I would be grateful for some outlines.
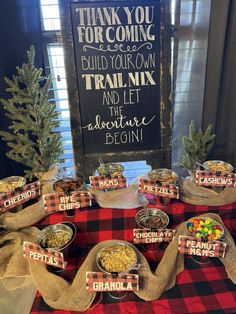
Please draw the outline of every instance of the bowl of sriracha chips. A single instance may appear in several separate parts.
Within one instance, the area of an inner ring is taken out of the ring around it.
[[[213,219],[207,217],[201,216],[203,217],[194,217],[188,220],[187,223],[187,229],[190,234],[197,238],[205,239],[209,241],[215,240],[219,240],[223,237],[224,231],[223,227],[216,221]]]

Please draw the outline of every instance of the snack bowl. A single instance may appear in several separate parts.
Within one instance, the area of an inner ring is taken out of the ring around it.
[[[167,214],[163,211],[159,209],[153,208],[147,208],[139,211],[137,213],[135,217],[136,222],[139,228],[144,229],[153,229],[160,230],[166,228],[169,223],[169,218]],[[151,260],[160,261],[161,258],[163,254],[162,253],[166,248],[168,244],[167,242],[157,242],[153,243],[148,243],[142,244],[140,245],[140,249],[142,252],[146,257],[147,258]]]
[[[193,217],[188,220],[186,224],[187,232],[188,230],[189,235],[193,236],[193,237],[201,239],[202,242],[206,242],[215,240],[222,241],[223,239],[224,231],[224,227],[220,226],[218,222],[211,218],[204,216],[200,216],[198,217]],[[198,264],[207,264],[210,262],[210,258],[207,256],[195,255],[191,255],[191,259]]]
[[[53,185],[53,189],[58,193],[62,192],[66,195],[70,194],[73,191],[77,191],[85,189],[86,185],[83,179],[82,178],[72,177],[64,177],[62,178],[57,180]],[[75,214],[75,210],[77,209],[70,209],[72,210],[68,210],[64,211],[64,215],[67,217],[73,217]]]
[[[51,249],[58,251],[65,251],[66,248],[71,244],[74,239],[76,232],[75,227],[72,223],[64,222],[66,223],[61,223],[47,226],[39,232],[38,243],[42,248]]]
[[[151,170],[148,174],[149,179],[159,181],[162,185],[173,184],[173,185],[176,184],[177,180],[178,180],[178,176],[176,172],[175,172],[170,169],[162,168],[158,168],[160,169],[155,169]]]
[[[230,164],[226,162],[219,160],[209,160],[205,162],[202,165],[205,170],[210,171],[217,174],[226,174],[232,172],[234,169],[234,167]],[[225,187],[219,186],[212,186],[211,189],[219,193],[219,192],[223,191]]]
[[[0,180],[0,194],[10,192],[22,187],[26,184],[26,180],[24,177],[20,176],[11,176]],[[22,210],[23,208],[23,204],[20,204],[8,210],[10,211],[8,212],[16,213]]]
[[[80,178],[69,177],[65,177],[65,178],[58,179],[55,183],[54,181],[53,187],[56,192],[60,192],[69,193],[69,192],[81,189],[84,185],[84,181]]]
[[[136,250],[134,249],[129,245],[125,243],[120,242],[116,242],[118,243],[112,244],[103,248],[97,253],[96,260],[97,265],[100,271],[101,271],[108,274],[113,273],[128,273],[133,269],[137,269],[137,265],[138,257]]]
[[[153,208],[147,208],[139,211],[137,213],[135,217],[136,222],[140,228],[155,229],[164,229],[169,223],[169,218],[167,214],[163,211],[159,209]]]
[[[154,180],[155,180],[157,184],[164,186],[169,185],[174,185],[176,184],[178,180],[178,176],[177,173],[176,173],[170,169],[162,168],[158,168],[160,169],[155,169],[151,170],[148,174],[149,179]],[[158,204],[160,206],[164,205],[172,203],[171,202],[171,198],[164,196],[157,196],[156,199],[156,204]]]
[[[234,167],[230,164],[226,162],[219,160],[208,160],[203,163],[203,167],[204,169],[212,172],[217,173],[223,174],[232,172],[234,169]]]
[[[198,216],[200,217],[194,217],[190,218],[187,222],[187,229],[189,233],[193,236],[197,238],[201,238],[203,241],[205,240],[209,241],[214,240],[221,240],[224,234],[224,229],[218,222],[211,218],[203,216]]]
[[[63,253],[64,260],[68,259],[69,248],[76,236],[76,227],[73,223],[69,222],[63,222],[61,223],[47,226],[39,232],[38,239],[38,243],[42,248],[47,249],[55,250],[60,252]],[[52,271],[53,272],[59,272],[63,271],[63,269],[49,265],[48,266],[48,270]]]
[[[123,171],[124,171],[124,167],[120,164],[116,163],[102,163],[97,169],[98,174],[101,175],[109,175],[114,177],[115,176],[122,175]]]
[[[17,188],[24,186],[26,183],[26,179],[24,177],[20,176],[12,176],[5,178],[1,180],[0,181],[0,193],[4,193],[15,190]]]

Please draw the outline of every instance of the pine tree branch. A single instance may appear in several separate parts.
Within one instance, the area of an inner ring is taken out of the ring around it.
[[[55,105],[49,103],[48,98],[48,93],[51,83],[51,77],[42,76],[42,69],[34,67],[35,53],[33,46],[27,53],[27,63],[23,63],[21,67],[16,67],[17,75],[12,76],[12,79],[4,78],[8,86],[6,90],[13,96],[7,99],[0,99],[6,112],[6,114],[12,122],[9,128],[10,132],[6,132],[0,131],[0,135],[10,148],[10,150],[7,154],[8,157],[27,166],[28,168],[27,173],[31,178],[34,173],[46,171],[50,169],[51,165],[57,162],[62,152],[62,146],[59,134],[53,134],[54,128],[58,126],[58,122],[54,120],[59,116],[55,109]]]
[[[213,126],[209,125],[204,133],[200,128],[197,132],[194,120],[190,122],[189,129],[189,136],[183,136],[182,140],[184,153],[180,162],[176,163],[176,165],[187,170],[192,170],[196,168],[196,164],[197,162],[201,163],[206,160],[206,158],[212,148],[214,143],[215,135],[211,134]]]

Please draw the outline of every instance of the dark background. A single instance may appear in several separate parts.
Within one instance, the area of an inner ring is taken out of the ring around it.
[[[24,62],[26,62],[26,52],[32,44],[35,46],[36,54],[36,66],[43,66],[42,44],[39,5],[39,0],[5,0],[0,2],[0,42],[1,40],[0,49],[0,98],[6,98],[10,96],[5,91],[7,86],[4,81],[4,77],[11,78],[13,74],[16,74],[16,66],[20,66]],[[5,143],[0,138],[0,179],[12,175],[23,175],[25,167],[22,165],[13,161],[5,156],[5,153],[9,150]],[[5,114],[2,104],[0,104],[0,130],[8,130],[9,122]]]
[[[87,129],[82,129],[85,154],[136,151],[154,149],[160,149],[161,144],[160,141],[160,11],[161,9],[159,1],[143,1],[142,3],[135,1],[116,1],[112,2],[112,7],[120,7],[118,15],[123,26],[127,24],[127,19],[122,7],[127,6],[131,9],[133,5],[151,6],[155,6],[154,19],[155,28],[151,30],[151,34],[155,34],[156,41],[150,41],[152,47],[150,50],[145,47],[135,52],[128,52],[127,47],[139,46],[149,42],[117,42],[111,43],[104,41],[103,45],[105,49],[109,44],[113,50],[114,45],[122,44],[124,49],[127,53],[107,51],[101,51],[90,49],[83,51],[83,47],[87,45],[98,48],[102,43],[95,43],[89,44],[85,41],[81,43],[78,42],[78,34],[77,30],[78,22],[78,13],[76,13],[76,8],[90,7],[103,8],[108,4],[104,1],[96,3],[72,3],[71,8],[73,24],[73,32],[78,84],[82,128],[90,123],[94,124],[96,114],[101,116],[101,121],[115,121],[118,116],[112,117],[110,113],[109,107],[118,107],[123,106],[123,116],[127,117],[126,122],[136,116],[140,121],[145,115],[148,122],[154,115],[155,117],[152,122],[147,126],[139,127],[130,127],[108,130],[107,129],[88,131]],[[128,85],[128,72],[143,72],[145,71],[154,71],[153,78],[157,85],[137,86],[122,88],[116,88],[112,89],[108,86],[106,90],[110,92],[114,89],[120,96],[120,102],[116,105],[102,105],[102,100],[103,90],[95,90],[92,78],[92,90],[86,90],[85,85],[85,79],[81,77],[84,74],[100,74],[105,75],[108,73],[112,76],[113,73],[123,73],[123,83]],[[155,53],[156,68],[143,68],[117,69],[112,68],[109,56],[125,55],[130,54],[134,57],[139,53],[143,54],[147,60],[148,53]],[[112,144],[105,144],[105,137],[106,133],[110,133],[114,136],[114,132],[127,132],[139,130],[143,128],[143,141],[130,143]],[[108,61],[108,69],[104,70],[83,70],[81,59],[82,55],[87,57],[104,55]],[[124,104],[121,99],[124,91],[128,92],[131,89],[140,89],[140,99],[139,103],[133,104]],[[121,25],[113,25],[114,29]]]

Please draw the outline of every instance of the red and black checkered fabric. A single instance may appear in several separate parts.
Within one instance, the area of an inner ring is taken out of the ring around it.
[[[126,188],[127,186],[126,178],[123,176],[107,176],[103,175],[105,176],[91,176],[89,177],[90,183],[92,188],[99,190],[109,190]]]
[[[169,242],[172,241],[173,237],[174,237],[175,231],[174,229],[163,229],[161,230],[153,231],[149,229],[135,229],[133,230],[134,234],[134,242],[135,244],[146,243],[165,242]]]
[[[86,289],[89,291],[99,291],[95,285],[94,287],[94,283],[104,283],[104,284],[113,282],[116,283],[120,283],[116,286],[116,290],[113,285],[108,284],[108,287],[102,285],[102,289],[99,290],[102,291],[133,291],[138,291],[139,289],[139,276],[136,274],[117,274],[117,276],[113,276],[112,274],[107,274],[100,272],[86,272]],[[127,283],[131,283],[131,287],[129,288]],[[121,283],[122,285],[122,290],[117,290],[120,289]]]
[[[38,245],[34,243],[24,241],[23,246],[24,258],[29,259],[33,259],[46,264],[58,267],[59,268],[64,268],[66,264],[65,265],[63,253],[50,249],[44,249]]]
[[[179,252],[183,254],[197,255],[199,255],[195,253],[197,252],[197,248],[196,244],[199,242],[199,248],[203,248],[205,252],[204,257],[205,256],[210,256],[209,253],[210,250],[213,251],[212,244],[214,244],[214,256],[211,257],[215,257],[224,258],[227,245],[226,243],[219,241],[211,241],[205,242],[207,243],[202,242],[202,239],[191,236],[179,236]],[[192,247],[191,243],[195,244]],[[207,255],[206,251],[209,251]]]
[[[159,181],[152,180],[148,179],[142,179],[142,177],[139,181],[139,192],[146,194],[164,197],[173,198],[179,199],[179,187],[171,184],[169,185],[161,185],[163,184]]]
[[[6,212],[6,211],[26,202],[37,197],[40,193],[40,183],[41,182],[37,181],[15,189],[15,190],[4,193],[0,193],[0,213],[2,212]]]
[[[92,197],[90,193],[91,192],[83,191],[74,191],[67,195],[66,195],[62,192],[50,194],[47,194],[43,195],[43,199],[46,212],[51,213],[64,210],[64,206],[61,210],[60,205],[66,203],[63,201],[61,201],[61,198],[71,196],[73,197],[73,202],[74,202],[70,209],[77,208],[87,207],[92,205]],[[66,204],[72,203],[71,202],[71,201],[67,201]]]
[[[91,314],[109,313],[114,314],[151,314],[155,313],[162,314],[184,314],[188,313],[195,314],[208,314],[236,313],[236,286],[228,278],[224,267],[218,258],[210,258],[210,263],[202,265],[195,262],[191,256],[185,256],[185,270],[178,275],[176,285],[171,289],[162,294],[158,300],[147,302],[137,297],[133,292],[129,292],[125,298],[118,300],[113,299],[105,292],[98,295],[90,309],[82,313]],[[133,229],[137,228],[135,220],[135,215],[139,209],[130,209],[122,210],[118,209],[96,208],[95,206],[88,209],[76,210],[75,217],[65,217],[66,212],[60,212],[51,215],[41,221],[37,226],[41,229],[48,225],[65,221],[71,221],[77,226],[77,234],[74,243],[70,246],[68,264],[66,268],[60,275],[70,282],[73,280],[77,271],[85,259],[91,248],[98,243],[105,240],[115,239],[126,240],[133,244]],[[180,201],[173,201],[171,205],[159,207],[168,214],[170,221],[168,228],[175,229],[178,224],[193,217],[210,212],[219,214],[227,227],[236,240],[236,203],[220,207],[198,206],[187,204]],[[155,270],[167,244],[168,243],[153,243],[155,244],[137,245],[137,248],[145,255],[149,262],[151,269]],[[58,310],[53,309],[46,304],[38,292],[32,307],[31,314],[47,314],[51,313],[56,314],[72,314],[77,312]],[[154,205],[149,205],[149,207],[157,207]],[[152,251],[154,246],[155,251]]]
[[[236,174],[234,173],[224,173],[224,174],[212,172],[204,170],[197,170],[196,173],[196,184],[200,186],[223,186],[234,187],[236,184]]]

